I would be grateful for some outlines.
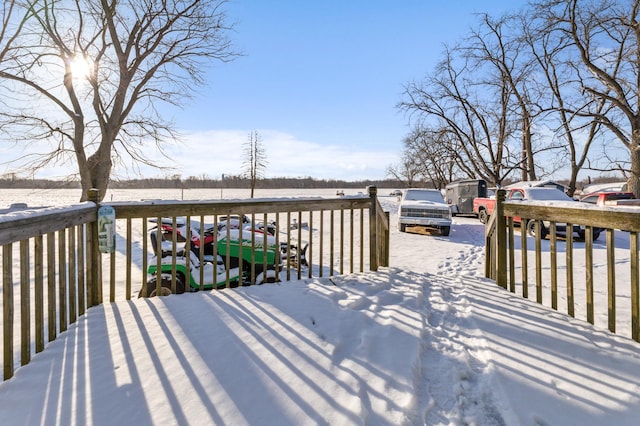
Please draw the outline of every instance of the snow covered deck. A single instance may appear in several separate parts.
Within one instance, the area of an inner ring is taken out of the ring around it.
[[[360,274],[308,279],[236,289],[116,302],[95,307],[0,387],[0,411],[8,424],[267,424],[290,425],[323,424],[430,424],[526,425],[530,424],[635,425],[640,407],[640,344],[511,293],[481,277],[484,266],[483,248],[484,228],[475,218],[456,218],[450,238],[408,233],[393,233],[392,267]]]

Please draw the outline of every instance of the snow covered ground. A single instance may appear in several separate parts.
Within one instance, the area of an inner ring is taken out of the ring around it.
[[[0,411],[3,425],[231,424],[290,425],[322,424],[413,425],[637,425],[640,408],[640,344],[505,291],[483,278],[483,225],[473,218],[455,218],[450,237],[398,232],[393,226],[391,237],[391,267],[372,273],[310,279],[228,290],[119,302],[95,307],[6,382],[0,384]],[[394,224],[396,198],[380,197]],[[602,279],[602,268],[595,268],[595,281]]]

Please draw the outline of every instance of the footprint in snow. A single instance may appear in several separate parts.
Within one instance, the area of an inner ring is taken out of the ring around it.
[[[402,302],[404,298],[401,294],[396,293],[388,291],[383,291],[378,296],[374,297],[375,303],[381,306],[396,305]]]
[[[367,298],[363,296],[359,296],[355,297],[349,298],[340,302],[341,306],[354,310],[365,310],[371,306],[371,301]]]

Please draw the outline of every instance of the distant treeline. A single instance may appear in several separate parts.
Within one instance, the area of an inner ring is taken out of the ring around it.
[[[4,179],[0,179],[0,189],[79,189],[81,186],[79,181],[64,181],[40,179],[2,178]]]
[[[109,187],[113,189],[139,189],[162,188],[181,188],[185,189],[208,188],[236,188],[241,189],[250,188],[250,180],[245,178],[233,176],[225,176],[224,179],[214,179],[191,177],[185,179],[177,178],[150,178],[127,180],[111,180]],[[395,179],[387,180],[369,180],[355,181],[333,180],[322,180],[311,178],[298,178],[280,177],[259,180],[256,184],[256,189],[301,188],[317,189],[326,188],[364,188],[370,185],[374,185],[381,188],[402,188],[403,184]],[[0,188],[27,189],[77,189],[81,188],[79,181],[63,181],[39,179],[4,178],[0,180]]]
[[[246,189],[250,188],[250,179],[236,176],[224,176],[224,179],[212,179],[200,177],[190,177],[183,179],[178,177],[164,178],[150,178],[126,180],[111,180],[110,189],[136,189],[169,188],[195,189],[200,188],[229,188]],[[321,180],[308,177],[302,178],[278,177],[259,180],[256,184],[256,189],[301,188],[315,189],[330,188],[348,189],[357,188],[363,189],[369,185],[373,185],[379,188],[392,188],[403,189],[407,184],[395,179],[350,181],[338,180]],[[63,181],[40,179],[25,179],[17,177],[0,178],[0,189],[8,188],[21,189],[81,189],[80,181],[70,180]],[[619,177],[602,176],[594,178],[589,178],[578,183],[578,188],[586,184],[616,182],[621,181]],[[427,183],[413,182],[414,187],[433,187]],[[559,184],[567,181],[558,180]],[[505,180],[505,184],[511,183]]]

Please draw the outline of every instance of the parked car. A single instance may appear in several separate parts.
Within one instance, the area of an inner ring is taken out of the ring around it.
[[[452,221],[451,219],[452,215],[449,207],[445,202],[441,192],[439,190],[422,188],[411,188],[404,191],[400,202],[398,213],[398,228],[401,232],[405,232],[407,226],[418,226],[438,229],[443,236],[449,236]]]
[[[542,201],[556,203],[576,203],[577,201],[567,195],[562,191],[554,188],[536,187],[530,188],[512,189],[508,198],[509,201]],[[540,221],[540,236],[543,240],[549,234],[550,228],[550,221]],[[584,241],[587,229],[582,225],[572,225],[572,231],[578,234],[578,237]],[[536,224],[536,220],[529,220],[526,224],[526,230],[530,235],[535,236]],[[556,223],[556,231],[566,235],[567,228],[565,223]],[[592,228],[592,235],[595,241],[603,230],[599,228]],[[514,222],[521,222],[521,218],[514,218]]]
[[[590,193],[580,198],[580,201],[592,204],[599,206],[612,205],[616,205],[618,200],[632,200],[636,198],[632,192],[618,191],[599,191]]]
[[[402,190],[398,190],[400,189],[391,191],[389,195],[391,196],[395,196],[400,197],[402,196]]]

